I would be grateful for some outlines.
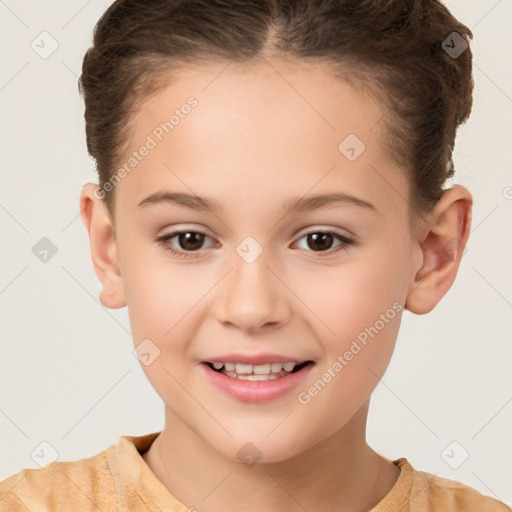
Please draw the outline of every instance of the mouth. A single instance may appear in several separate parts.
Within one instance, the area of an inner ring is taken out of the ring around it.
[[[298,360],[294,361],[288,356],[261,354],[257,356],[251,355],[231,355],[217,356],[219,360],[202,361],[200,365],[208,382],[218,389],[224,394],[240,402],[253,403],[266,403],[289,396],[311,373],[316,363],[312,360]]]
[[[254,365],[228,362],[203,362],[213,371],[238,380],[259,381],[276,380],[298,372],[307,366],[314,363],[311,359],[301,363],[295,362],[276,362],[258,365]]]

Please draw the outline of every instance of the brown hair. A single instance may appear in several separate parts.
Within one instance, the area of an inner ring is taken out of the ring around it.
[[[102,196],[113,219],[114,211],[114,191],[104,187],[114,173],[129,142],[129,122],[139,103],[169,83],[169,71],[201,63],[231,61],[250,64],[272,55],[302,62],[324,62],[335,75],[370,93],[386,110],[383,120],[388,147],[396,163],[410,174],[412,212],[416,214],[430,211],[442,193],[445,182],[454,173],[452,154],[457,129],[470,115],[473,100],[472,55],[468,40],[474,38],[471,30],[457,20],[439,0],[116,0],[106,11],[95,26],[93,44],[84,57],[78,90],[84,96],[87,147],[96,164]],[[450,48],[460,51],[448,53]]]

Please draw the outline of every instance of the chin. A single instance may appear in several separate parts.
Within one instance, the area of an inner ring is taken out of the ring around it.
[[[299,439],[291,433],[289,429],[283,429],[280,436],[277,432],[273,433],[267,438],[268,430],[264,433],[259,433],[253,437],[246,435],[240,436],[236,436],[227,443],[214,444],[210,445],[215,449],[223,456],[235,462],[240,462],[249,467],[259,464],[268,464],[284,462],[300,455],[310,446],[301,445]]]

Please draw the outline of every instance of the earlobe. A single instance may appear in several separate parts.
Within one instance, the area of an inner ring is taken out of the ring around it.
[[[428,232],[423,240],[417,242],[422,254],[422,262],[419,269],[415,269],[405,305],[406,309],[417,314],[424,314],[430,312],[448,291],[454,282],[469,235],[471,223],[472,197],[468,190],[460,185],[445,191],[432,212],[424,221]]]
[[[117,253],[117,245],[111,220],[103,201],[97,193],[98,186],[92,183],[88,183],[83,186],[80,197],[80,214],[88,233],[94,270],[103,287],[99,297],[100,302],[106,307],[113,309],[124,307],[126,302],[120,268]]]

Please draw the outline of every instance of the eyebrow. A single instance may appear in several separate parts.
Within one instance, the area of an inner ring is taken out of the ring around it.
[[[285,202],[283,206],[283,213],[302,213],[318,209],[326,206],[340,204],[355,205],[377,211],[377,208],[373,204],[349,194],[341,193],[325,194],[306,197],[293,198]],[[183,193],[177,193],[162,191],[152,194],[139,202],[137,206],[145,206],[161,204],[172,204],[194,210],[201,211],[210,210],[214,212],[219,212],[222,208],[221,204],[217,201],[211,198],[202,197]]]

